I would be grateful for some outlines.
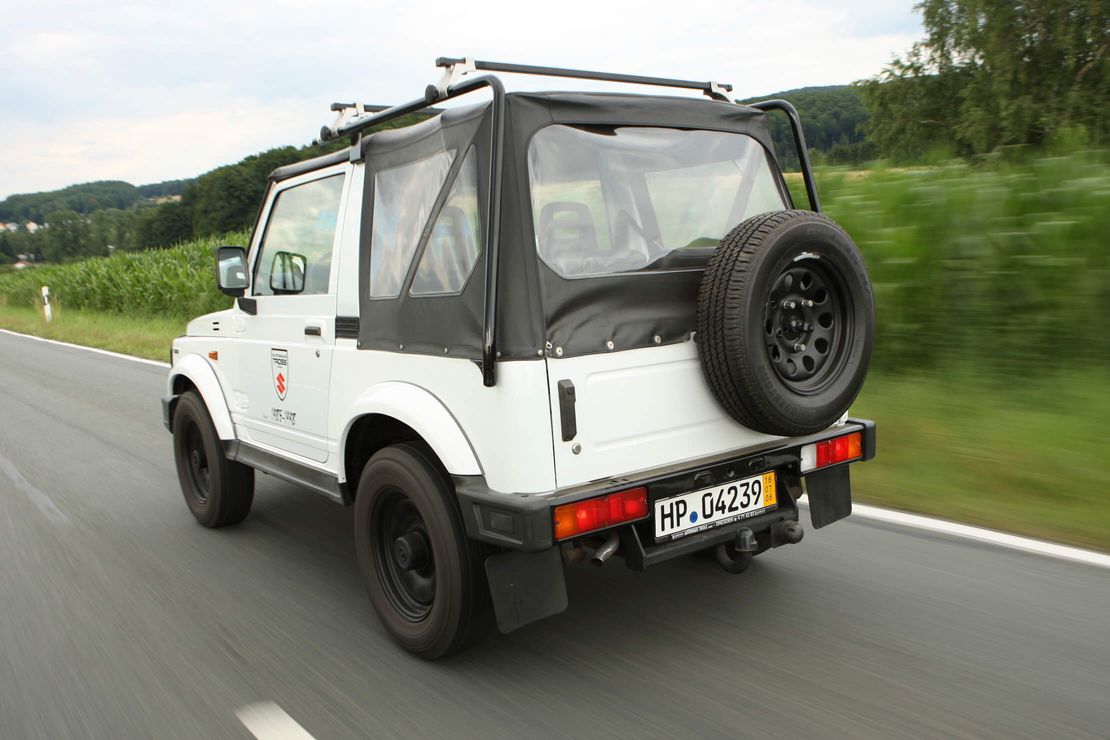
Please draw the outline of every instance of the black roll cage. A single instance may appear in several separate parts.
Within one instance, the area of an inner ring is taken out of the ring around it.
[[[485,216],[486,235],[483,343],[481,367],[484,386],[489,387],[496,385],[496,320],[502,191],[505,109],[506,90],[500,79],[492,75],[482,75],[442,86],[428,85],[423,97],[387,108],[336,103],[331,106],[333,112],[355,107],[360,115],[337,126],[322,128],[320,138],[323,142],[343,135],[351,138],[350,158],[353,163],[362,157],[361,136],[366,129],[430,107],[438,103],[489,87],[492,94],[491,157],[488,207]],[[439,57],[435,65],[452,73],[459,65],[469,70],[582,79],[697,90],[715,100],[735,103],[724,93],[732,91],[732,86],[720,83],[506,63],[459,58]],[[775,110],[785,113],[789,120],[811,211],[820,212],[820,205],[799,116],[795,107],[785,100],[775,99],[745,105],[764,112]]]

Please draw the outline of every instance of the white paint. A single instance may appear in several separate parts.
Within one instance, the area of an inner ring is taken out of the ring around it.
[[[1049,557],[1088,564],[1103,568],[1110,568],[1110,555],[972,526],[889,509],[857,504],[853,504],[852,516],[982,542],[1010,549],[1033,553]]]
[[[449,472],[458,475],[480,475],[482,471],[467,439],[450,413],[439,400],[425,389],[410,383],[387,381],[370,387],[350,404],[344,404],[348,420],[340,438],[340,450],[345,447],[348,434],[356,419],[366,414],[382,414],[396,419],[413,428],[431,447]],[[424,357],[424,362],[451,364],[448,359]],[[344,480],[360,471],[344,471]]]
[[[730,417],[713,396],[704,379],[693,340],[672,344],[559,359],[547,357],[551,414],[551,434],[554,442],[557,484],[561,488],[730,451],[740,455],[745,448],[777,439],[745,428]],[[576,394],[577,437],[571,442],[563,442],[559,414],[558,381],[572,380]],[[573,454],[572,444],[581,443],[581,454]]]
[[[26,479],[11,461],[0,454],[0,472],[10,479],[17,489],[22,490],[29,500],[49,519],[58,524],[67,525],[71,523],[67,516],[62,511],[58,509],[49,496],[40,490]]]
[[[171,367],[168,363],[156,361],[148,359],[96,348],[54,340],[4,329],[0,329],[0,332],[13,336],[90,352],[120,359],[127,360],[164,368]]]
[[[236,716],[252,735],[259,740],[314,740],[312,736],[298,723],[275,703],[271,701],[266,701],[248,705],[236,711]]]
[[[196,353],[190,353],[182,348],[182,353],[175,362],[167,378],[166,391],[167,395],[173,394],[174,379],[180,376],[188,378],[200,393],[207,408],[217,434],[221,440],[231,440],[236,438],[235,431],[225,395],[226,380],[218,376],[218,371],[210,361]],[[187,341],[177,340],[183,346],[188,345]]]

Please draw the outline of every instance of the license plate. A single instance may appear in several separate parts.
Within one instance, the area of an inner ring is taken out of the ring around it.
[[[672,539],[753,516],[777,505],[776,481],[774,472],[767,472],[759,475],[655,501],[654,507],[656,540]]]

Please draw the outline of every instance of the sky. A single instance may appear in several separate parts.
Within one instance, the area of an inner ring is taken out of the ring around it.
[[[115,179],[141,184],[194,176],[274,146],[307,144],[333,116],[327,107],[335,100],[388,104],[412,100],[440,76],[432,63],[437,56],[470,56],[479,59],[730,82],[738,98],[806,86],[846,83],[871,76],[923,35],[912,0],[783,0],[773,3],[744,0],[636,0],[559,0],[553,3],[381,1],[319,4],[286,0],[181,0],[165,2],[6,0],[0,27],[0,199],[14,193],[48,190],[79,182]],[[505,76],[508,89],[613,89],[620,86]]]

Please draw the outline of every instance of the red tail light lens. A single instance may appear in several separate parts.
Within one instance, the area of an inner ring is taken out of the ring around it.
[[[805,446],[801,449],[801,472],[807,472],[838,463],[844,462],[862,457],[862,436],[860,432],[856,432]]]
[[[563,505],[555,508],[553,518],[555,539],[562,540],[618,524],[645,518],[649,513],[646,487],[639,487],[604,496]]]

